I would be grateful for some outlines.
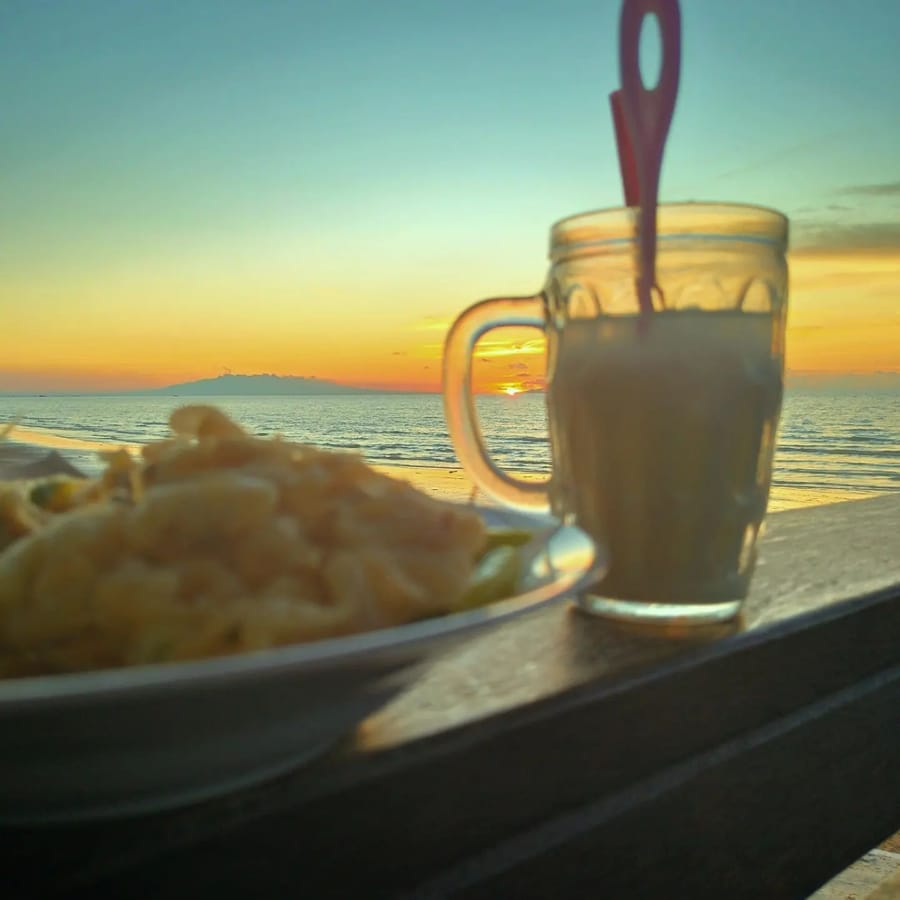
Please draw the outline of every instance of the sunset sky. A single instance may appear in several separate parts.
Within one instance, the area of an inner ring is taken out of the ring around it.
[[[270,2],[191,0],[43,2],[8,0],[0,5],[0,391],[102,390],[159,385],[231,372],[312,375],[348,383],[408,389],[438,390],[442,339],[451,317],[479,297],[536,292],[545,276],[547,228],[563,215],[622,203],[607,95],[617,85],[617,1],[519,0]],[[786,212],[792,224],[789,368],[828,372],[900,371],[900,58],[896,52],[898,0],[683,0],[683,64],[679,99],[665,157],[660,200],[715,200],[762,204]],[[527,380],[539,355],[516,353],[501,339],[485,349],[487,390]]]

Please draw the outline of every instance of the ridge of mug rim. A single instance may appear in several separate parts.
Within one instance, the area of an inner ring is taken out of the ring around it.
[[[787,251],[789,220],[785,214],[773,208],[749,203],[702,201],[681,201],[661,204],[657,208],[658,217],[665,219],[671,216],[698,214],[706,214],[712,217],[713,223],[702,231],[686,230],[681,236],[676,228],[673,233],[665,234],[664,222],[659,222],[660,238],[669,239],[680,237],[738,241],[760,243]],[[567,255],[571,250],[633,243],[637,237],[634,230],[629,234],[625,231],[637,222],[640,211],[639,206],[618,206],[587,210],[557,219],[550,227],[550,241],[549,254],[551,259],[562,251]],[[724,222],[729,218],[755,223],[756,227],[751,233],[717,231],[714,225],[716,218]],[[613,234],[614,225],[618,226],[619,234]]]

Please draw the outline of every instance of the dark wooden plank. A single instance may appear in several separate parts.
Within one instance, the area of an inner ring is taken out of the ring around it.
[[[744,723],[760,723],[821,696],[824,686],[836,687],[856,680],[862,664],[873,665],[895,656],[900,639],[895,609],[885,598],[874,598],[797,634],[794,642],[756,642],[737,655],[719,653],[663,669],[613,692],[599,688],[574,692],[565,707],[544,703],[457,732],[452,742],[438,736],[336,768],[326,761],[294,779],[287,779],[251,794],[255,810],[236,799],[230,808],[217,803],[188,815],[164,818],[165,827],[136,836],[126,828],[98,843],[93,856],[81,857],[83,883],[121,866],[136,866],[128,877],[150,878],[164,848],[190,847],[182,859],[166,856],[165,869],[172,873],[205,870],[217,859],[226,859],[231,881],[238,881],[261,860],[292,860],[302,845],[315,861],[306,874],[336,882],[349,871],[363,873],[375,884],[392,878],[393,847],[404,846],[415,860],[406,870],[423,873],[545,817],[551,811],[576,805],[588,796],[603,796],[650,775],[665,763],[679,760],[730,734],[740,734]],[[834,646],[843,646],[851,618],[857,653],[844,654],[838,667],[823,666],[820,656],[827,640]],[[220,839],[209,838],[211,815],[219,815],[219,827],[232,826]]]
[[[366,748],[385,747],[503,711],[587,683],[615,683],[675,657],[687,656],[726,635],[751,632],[858,597],[900,584],[900,493],[867,500],[778,513],[770,516],[761,542],[760,559],[742,620],[724,628],[694,629],[689,631],[636,629],[581,615],[573,616],[571,608],[558,607],[540,611],[493,633],[477,637],[440,661],[408,692],[371,720],[362,738]]]
[[[571,811],[469,859],[411,891],[409,897],[496,898],[500,897],[601,896],[656,898],[711,896],[742,899],[800,900],[818,888],[834,868],[844,868],[900,824],[900,743],[897,713],[900,708],[900,666],[659,773],[625,790]]]
[[[365,896],[524,898],[560,896],[625,896],[629,897],[722,896],[741,898],[802,898],[900,824],[900,757],[896,729],[900,695],[900,666],[819,702],[601,796],[580,803],[486,850],[480,841],[477,852],[424,883],[413,884],[420,842],[416,826],[438,813],[432,808],[420,809],[418,820],[395,821],[398,805],[421,804],[428,794],[396,798],[372,812],[383,825],[377,831],[368,822],[362,831],[348,808],[308,810],[305,822],[280,821],[277,828],[242,835],[229,846],[210,844],[131,871],[127,880],[92,886],[83,896],[114,896],[179,898],[226,892],[276,897],[305,892],[317,897],[342,897],[365,887]],[[471,817],[464,826],[477,832],[480,819]],[[365,834],[365,846],[353,843]]]
[[[714,632],[672,641],[672,634],[634,632],[557,607],[467,644],[437,664],[421,683],[361,729],[355,740],[308,769],[244,794],[170,815],[83,829],[6,830],[0,833],[0,847],[15,861],[11,872],[35,892],[87,884],[106,877],[112,891],[116,876],[151,878],[156,867],[195,878],[221,860],[234,882],[259,880],[258,861],[264,860],[268,879],[329,877],[336,883],[350,871],[379,884],[396,883],[396,847],[407,848],[404,878],[417,878],[591,797],[601,797],[865,679],[897,662],[900,633],[898,528],[900,496],[773,516],[743,628],[724,640]],[[294,870],[290,863],[300,853],[312,861]],[[28,870],[50,859],[53,867]]]

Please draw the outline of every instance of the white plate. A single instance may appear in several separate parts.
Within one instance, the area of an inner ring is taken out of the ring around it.
[[[547,538],[529,564],[516,596],[475,610],[353,636],[247,654],[194,662],[134,667],[106,671],[0,681],[0,823],[17,824],[107,818],[156,811],[223,794],[289,770],[322,751],[410,683],[428,661],[455,639],[578,591],[604,574],[606,561],[586,534],[574,526],[558,526],[548,518],[480,509],[488,524],[548,530]]]

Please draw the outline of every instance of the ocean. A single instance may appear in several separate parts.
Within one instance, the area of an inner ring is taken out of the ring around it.
[[[833,392],[811,389],[787,392],[779,431],[770,509],[815,505],[900,490],[900,394],[885,392]],[[359,450],[372,463],[392,466],[460,470],[445,425],[441,396],[428,394],[370,394],[338,396],[220,397],[213,400],[250,431],[263,436],[277,434],[326,448]],[[81,395],[77,396],[0,396],[0,422],[16,421],[21,428],[56,443],[73,463],[91,474],[100,468],[95,445],[134,445],[166,436],[168,412],[178,404],[212,401],[208,398],[154,395]],[[549,455],[543,394],[524,394],[516,396],[479,397],[478,406],[486,440],[499,464],[516,472],[539,474],[549,472]]]

